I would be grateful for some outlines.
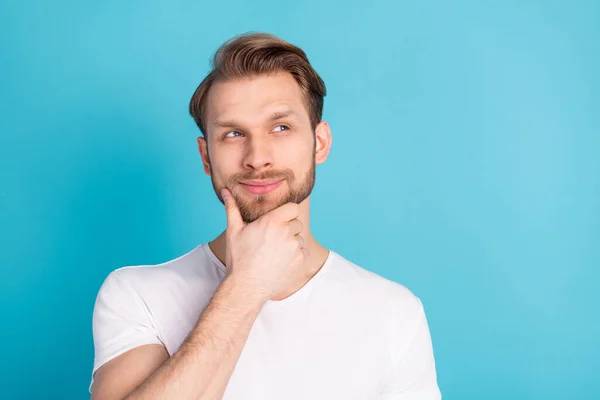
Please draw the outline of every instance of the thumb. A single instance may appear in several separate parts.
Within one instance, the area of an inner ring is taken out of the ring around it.
[[[227,218],[227,229],[231,231],[231,232],[240,230],[244,225],[244,223],[237,205],[236,202],[228,188],[221,189],[221,195],[223,199],[225,205],[225,209]]]

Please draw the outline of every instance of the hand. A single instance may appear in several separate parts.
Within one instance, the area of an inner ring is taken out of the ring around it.
[[[287,203],[265,214],[250,224],[246,224],[243,220],[235,200],[228,189],[223,189],[221,193],[225,204],[227,219],[226,242],[226,264],[228,273],[237,276],[243,282],[244,290],[249,290],[252,295],[256,295],[264,301],[268,300],[285,290],[292,284],[302,265],[308,257],[308,251],[304,246],[304,241],[301,235],[303,230],[303,223],[297,219],[300,214],[300,206],[295,203]]]

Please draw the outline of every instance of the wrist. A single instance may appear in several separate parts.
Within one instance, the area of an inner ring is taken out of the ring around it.
[[[249,279],[241,273],[232,270],[224,279],[221,284],[222,291],[226,293],[228,297],[232,298],[235,304],[242,304],[254,308],[262,309],[262,306],[269,300],[269,296],[265,291],[258,290],[248,283]]]

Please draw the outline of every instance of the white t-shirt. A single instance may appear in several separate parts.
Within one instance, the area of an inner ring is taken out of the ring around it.
[[[421,301],[405,287],[355,265],[331,250],[325,264],[305,286],[284,300],[267,302],[256,319],[224,394],[223,400],[293,400],[297,399],[324,400],[382,399],[437,400],[442,397],[437,383],[434,358],[428,325]],[[93,335],[95,350],[93,373],[106,362],[135,347],[146,344],[162,344],[172,356],[195,325],[225,275],[225,267],[205,243],[180,257],[162,264],[120,268],[109,275],[98,292],[93,315]]]

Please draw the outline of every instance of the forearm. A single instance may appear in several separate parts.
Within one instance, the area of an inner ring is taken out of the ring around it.
[[[246,295],[239,287],[239,280],[230,274],[222,283],[196,325],[176,353],[168,360],[137,389],[125,399],[130,400],[152,398],[167,399],[175,398],[184,400],[189,399],[214,400],[221,398],[244,346],[252,326],[264,303],[263,299]]]

